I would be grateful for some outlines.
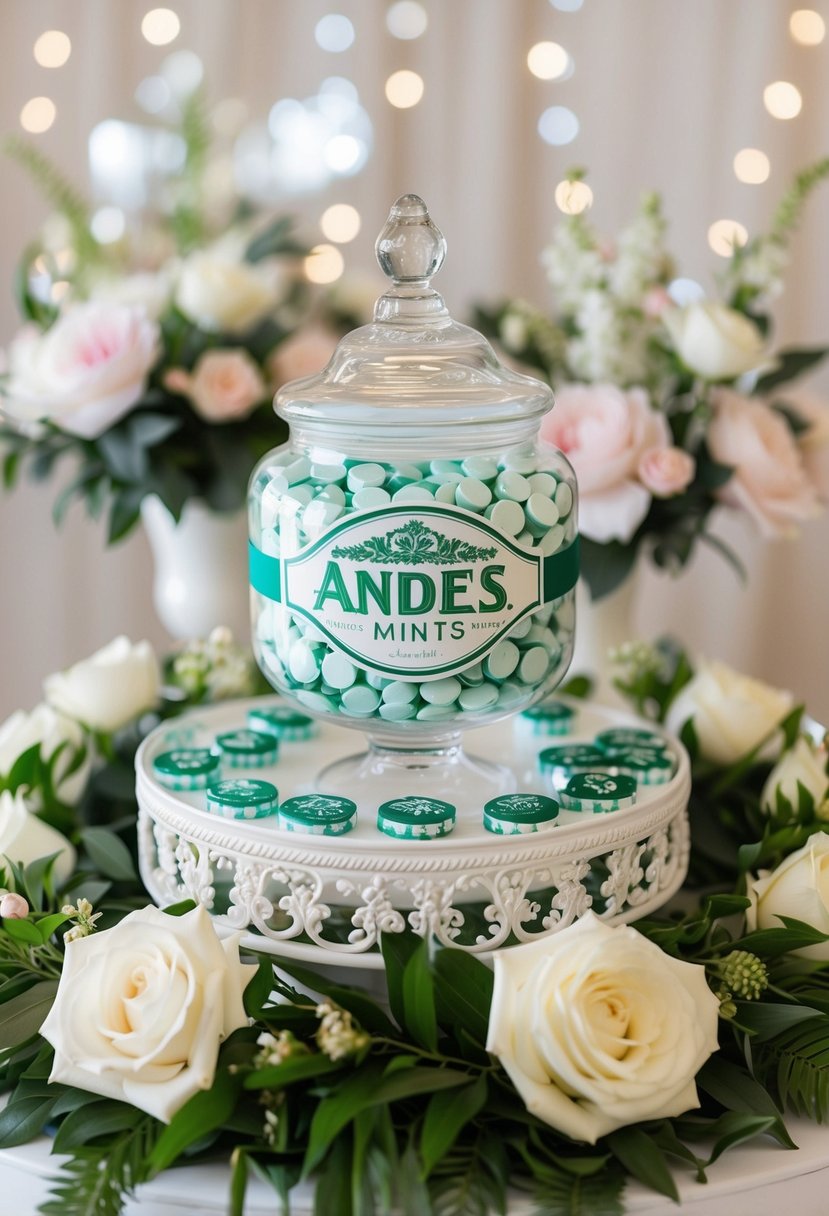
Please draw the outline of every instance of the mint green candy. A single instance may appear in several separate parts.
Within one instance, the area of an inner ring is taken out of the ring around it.
[[[604,750],[646,747],[663,751],[667,751],[667,744],[663,737],[650,730],[642,728],[616,727],[607,729],[597,734],[595,744]]]
[[[161,785],[174,790],[193,790],[205,788],[218,776],[220,765],[220,757],[206,748],[179,747],[158,755],[153,761],[153,770],[156,778]]]
[[[435,500],[447,504],[454,504],[456,496],[456,487],[455,483],[448,482],[440,485],[435,492]]]
[[[559,522],[559,511],[554,501],[538,491],[529,495],[525,508],[527,520],[541,529],[546,530]]]
[[[343,507],[346,505],[346,495],[341,486],[334,484],[327,484],[315,497],[314,501],[319,501],[335,503]]]
[[[495,528],[510,536],[516,536],[524,530],[525,520],[524,512],[518,502],[506,499],[494,503],[485,510],[485,514]]]
[[[395,491],[392,497],[392,501],[398,505],[415,505],[426,502],[435,502],[434,496],[430,490],[421,484],[415,483],[414,484],[406,485]]]
[[[368,486],[354,493],[352,503],[353,509],[362,510],[376,508],[386,505],[391,502],[391,494],[385,489],[381,487]]]
[[[342,514],[344,509],[343,505],[333,502],[323,500],[319,497],[312,500],[302,511],[301,522],[303,529],[308,533],[317,534],[328,527]]]
[[[459,465],[455,462],[447,460],[435,459],[430,462],[430,472],[433,477],[441,482],[453,482],[457,483],[463,480],[463,473]]]
[[[519,662],[520,656],[519,648],[512,642],[508,640],[503,640],[496,645],[483,662],[483,671],[490,679],[499,680],[505,679],[512,674]]]
[[[521,703],[525,702],[527,695],[526,689],[508,679],[500,687],[498,691],[498,706],[507,709],[513,708]]]
[[[461,691],[462,686],[459,680],[454,677],[449,677],[444,679],[426,682],[421,686],[420,693],[423,699],[431,705],[440,706],[447,706],[456,701]]]
[[[395,681],[376,672],[366,672],[365,677],[366,681],[371,687],[381,691]]]
[[[353,492],[370,487],[382,487],[386,479],[386,470],[380,465],[375,463],[357,464],[348,470],[347,479],[348,488]]]
[[[634,805],[637,797],[637,781],[628,775],[612,775],[600,772],[588,772],[573,776],[560,794],[561,805],[566,809],[596,813],[608,813]]]
[[[495,460],[485,456],[473,456],[462,461],[461,470],[465,477],[473,478],[483,481],[494,480],[498,474],[498,468]]]
[[[298,507],[307,506],[314,498],[313,487],[307,483],[292,485],[282,493],[280,508],[282,512],[288,510],[291,514],[296,513]]]
[[[416,713],[416,719],[423,721],[444,721],[455,717],[457,711],[454,703],[451,705],[427,704],[418,709]]]
[[[349,798],[318,794],[295,796],[284,801],[279,808],[279,825],[284,831],[320,835],[341,835],[351,830],[356,821],[357,805]]]
[[[517,669],[518,678],[525,684],[533,685],[541,682],[546,675],[550,665],[550,656],[547,650],[540,646],[533,646],[522,654]]]
[[[303,705],[315,712],[322,713],[338,713],[338,704],[334,699],[312,690],[302,689],[296,689],[293,694]]]
[[[572,508],[573,504],[573,494],[570,486],[565,482],[560,482],[555,492],[555,501],[561,516],[564,517],[568,515]]]
[[[538,548],[545,556],[549,556],[558,551],[564,543],[566,536],[564,527],[560,524],[555,524],[538,540]]]
[[[382,699],[385,704],[407,705],[416,700],[419,694],[418,684],[400,681],[390,681],[383,690]]]
[[[358,669],[343,655],[333,651],[328,653],[322,662],[321,671],[323,678],[328,685],[335,689],[341,690],[350,688],[355,682],[358,674]],[[370,690],[373,694],[376,690]]]
[[[381,703],[381,694],[376,690],[365,684],[360,684],[348,688],[342,693],[341,702],[343,709],[349,713],[358,716],[367,716],[373,713]]]
[[[454,805],[439,799],[413,796],[405,796],[382,803],[378,809],[377,824],[379,830],[385,834],[405,839],[426,839],[439,837],[448,834],[454,827],[456,812]]]
[[[273,706],[263,709],[251,708],[247,714],[247,725],[253,730],[273,735],[281,741],[296,741],[310,738],[316,729],[313,719],[289,706]]]
[[[556,492],[558,483],[555,477],[548,473],[541,472],[531,474],[527,479],[532,494],[539,493],[548,498],[553,498]]]
[[[482,684],[485,678],[482,663],[478,662],[458,673],[458,677],[464,685],[470,686]]]
[[[310,683],[317,679],[320,671],[320,664],[312,648],[304,639],[300,638],[291,645],[288,662],[288,669],[293,679],[299,683]]]
[[[327,483],[334,483],[346,480],[347,473],[345,467],[340,464],[333,464],[311,463],[309,473],[311,479],[318,482]]]
[[[304,457],[299,457],[283,468],[283,475],[289,486],[293,486],[306,481],[309,477],[311,469],[311,463]]]
[[[497,703],[498,699],[498,689],[490,683],[483,683],[463,688],[458,698],[458,702],[463,711],[474,712],[486,709]]]
[[[533,473],[537,467],[537,459],[534,453],[526,448],[522,448],[509,452],[507,452],[500,462],[500,466],[503,470],[514,471],[523,475]]]
[[[408,704],[392,702],[393,703],[382,703],[379,707],[378,713],[384,720],[393,722],[407,720],[415,718],[417,713],[416,705],[410,703]]]
[[[244,728],[235,731],[223,732],[217,735],[214,742],[213,750],[225,765],[238,768],[263,767],[276,763],[278,756],[279,740],[271,734]]]
[[[455,495],[455,502],[459,507],[478,512],[482,511],[492,502],[492,493],[482,480],[466,477],[457,484]]]
[[[492,799],[485,804],[483,819],[485,829],[495,834],[509,835],[530,833],[554,826],[559,813],[559,802],[545,795],[532,793],[521,794],[503,795]]]
[[[519,473],[510,470],[500,473],[496,480],[494,488],[495,497],[502,500],[507,500],[519,503],[524,502],[530,497],[530,487],[526,478]]]
[[[532,726],[533,734],[548,736],[562,736],[570,733],[575,715],[575,711],[570,707],[560,702],[554,701],[546,701],[531,707],[523,711],[521,718]]]
[[[226,818],[241,819],[254,819],[274,814],[278,808],[278,790],[272,783],[265,781],[240,778],[221,781],[208,787],[206,798],[208,811]]]
[[[416,465],[411,463],[395,464],[391,471],[392,479],[397,478],[405,478],[412,482],[420,481],[423,477],[423,471]]]

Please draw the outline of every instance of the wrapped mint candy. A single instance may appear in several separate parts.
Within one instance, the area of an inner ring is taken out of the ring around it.
[[[172,790],[186,791],[206,788],[218,776],[220,768],[220,757],[207,749],[180,747],[160,754],[153,760],[153,771],[159,783]]]
[[[574,709],[560,702],[554,701],[545,701],[526,710],[521,714],[522,721],[531,727],[533,734],[543,736],[565,736],[571,732],[575,714]]]
[[[348,798],[328,795],[315,794],[292,797],[286,800],[279,806],[279,825],[283,830],[300,833],[322,835],[340,835],[350,831],[356,822],[357,805]]]
[[[666,751],[659,748],[642,746],[637,747],[617,748],[609,748],[604,751],[605,762],[613,767],[615,771],[628,775],[636,779],[640,784],[653,785],[665,784],[671,780],[674,772],[674,762],[672,756]]]
[[[278,790],[271,782],[242,778],[219,781],[207,788],[207,810],[225,818],[242,819],[252,819],[265,817],[276,813],[278,806]]]
[[[662,736],[652,731],[642,728],[617,727],[607,729],[596,735],[595,745],[605,750],[646,747],[664,751],[667,750],[667,743]]]
[[[298,741],[308,739],[314,734],[316,726],[312,718],[287,705],[265,708],[257,708],[249,710],[247,716],[247,725],[251,730],[276,737],[280,741]]]
[[[637,781],[628,775],[613,775],[597,772],[587,772],[572,777],[560,794],[561,806],[570,810],[597,813],[606,813],[626,808],[634,804],[637,796]]]
[[[500,796],[487,802],[484,808],[483,823],[486,830],[496,834],[510,835],[531,833],[554,826],[559,812],[559,804],[556,800],[541,794],[527,793]]]
[[[593,745],[576,743],[551,746],[540,751],[537,761],[542,772],[550,775],[555,785],[565,784],[575,774],[589,772],[593,770],[613,767],[613,762],[609,760],[608,756]]]
[[[380,831],[387,835],[406,840],[431,839],[446,835],[454,828],[456,812],[455,806],[443,800],[413,796],[407,796],[383,802],[378,809],[377,825]]]
[[[272,734],[268,734],[248,729],[242,729],[218,734],[214,743],[214,750],[226,766],[238,768],[263,767],[273,764],[277,761],[279,744],[277,738]]]

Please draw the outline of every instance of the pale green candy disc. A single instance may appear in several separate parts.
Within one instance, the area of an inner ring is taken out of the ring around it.
[[[424,682],[420,689],[421,697],[430,704],[436,706],[448,706],[456,701],[461,691],[462,686],[459,680],[453,677],[449,677],[441,680]]]

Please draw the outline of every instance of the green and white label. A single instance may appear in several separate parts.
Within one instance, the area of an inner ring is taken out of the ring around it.
[[[543,556],[513,543],[485,521],[465,512],[447,508],[406,506],[359,513],[336,524],[313,544],[282,561],[281,598],[287,608],[311,621],[335,647],[360,666],[393,677],[436,679],[464,668],[483,658],[519,620],[538,608],[544,600]]]

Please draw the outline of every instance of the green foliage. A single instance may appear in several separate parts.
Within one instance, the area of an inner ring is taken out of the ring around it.
[[[64,1163],[51,1191],[51,1198],[39,1208],[42,1216],[121,1216],[125,1200],[134,1194],[136,1187],[148,1177],[148,1163],[161,1126],[156,1121],[133,1110],[130,1126],[111,1135],[103,1135],[94,1145],[76,1149],[71,1157]]]

